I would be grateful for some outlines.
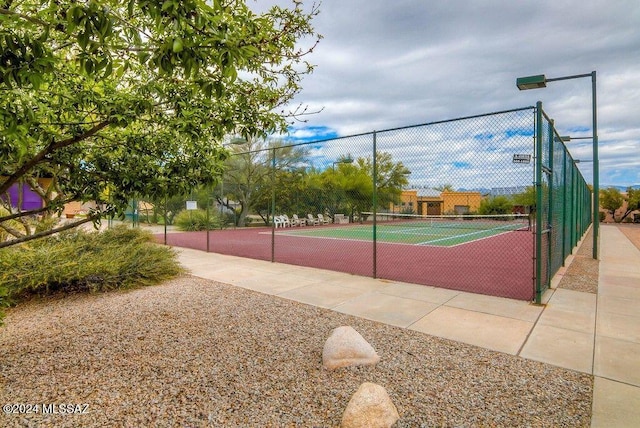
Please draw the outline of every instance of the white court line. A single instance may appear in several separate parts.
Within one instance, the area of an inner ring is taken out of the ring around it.
[[[457,235],[450,236],[446,238],[441,238],[434,240],[427,241],[415,244],[418,245],[429,245],[435,242],[439,242],[469,236],[481,234],[485,232],[490,232],[500,230],[504,230],[503,232],[494,234],[469,241],[461,243],[448,246],[448,247],[452,247],[478,241],[484,239],[490,238],[501,235],[507,233],[522,230],[520,229],[515,229],[505,230],[502,228],[496,228],[494,229],[489,229],[481,231],[477,231],[465,234]]]
[[[488,229],[476,231],[464,234],[453,235],[449,235],[445,237],[427,241],[411,244],[406,243],[388,242],[382,241],[386,244],[393,244],[419,246],[434,246],[441,247],[443,246],[433,245],[435,243],[449,240],[453,240],[469,236],[477,235],[498,230],[504,230],[503,232],[493,234],[479,238],[451,245],[447,245],[446,248],[451,248],[499,236],[506,233],[523,230],[522,228],[505,230],[503,226],[498,228]],[[317,236],[306,234],[305,233],[315,230],[311,228],[303,230],[290,230],[285,229],[276,233],[282,236],[287,236],[324,239],[339,240],[361,242],[373,242],[368,238],[366,239],[339,237]],[[397,231],[395,230],[385,231],[385,233],[392,234],[400,234],[423,235],[424,227],[415,227]],[[324,231],[342,230],[344,228],[331,227],[333,228],[314,229],[319,232]],[[366,226],[361,225],[351,230],[365,228]],[[259,232],[259,234],[271,234],[271,231]]]

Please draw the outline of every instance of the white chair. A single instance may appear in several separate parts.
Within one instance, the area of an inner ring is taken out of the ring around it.
[[[312,225],[314,226],[319,224],[318,220],[311,214],[307,214],[306,224],[308,225]]]
[[[274,216],[273,220],[274,226],[277,230],[278,227],[284,227],[283,220],[281,217],[282,216]]]
[[[283,227],[291,227],[292,225],[288,216],[285,214],[286,215],[281,215],[281,220],[283,224]]]
[[[291,226],[297,226],[299,227],[304,225],[306,223],[299,218],[297,214],[294,214],[292,215]]]
[[[318,224],[327,224],[329,223],[329,219],[324,217],[322,214],[317,214]]]

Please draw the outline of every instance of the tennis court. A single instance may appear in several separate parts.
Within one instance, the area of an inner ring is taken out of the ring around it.
[[[430,246],[448,247],[465,244],[478,240],[490,238],[500,234],[515,231],[529,231],[531,228],[528,215],[483,215],[464,216],[460,215],[450,216],[421,216],[405,214],[385,214],[377,214],[378,220],[375,226],[375,234],[373,222],[317,227],[287,228],[277,230],[279,235],[370,241],[375,237],[377,242]],[[368,216],[373,213],[363,213]]]
[[[372,224],[358,224],[307,226],[296,228],[272,229],[267,227],[218,230],[208,232],[193,232],[171,233],[167,235],[167,244],[236,256],[337,271],[358,275],[524,300],[531,300],[534,292],[532,279],[534,275],[534,234],[528,230],[522,218],[510,220],[493,220],[493,224],[473,224],[473,220],[465,220],[456,228],[449,221],[444,228],[442,223],[417,225],[397,218],[376,225],[376,238],[374,243]],[[157,238],[161,243],[164,237],[158,234]]]
[[[260,166],[264,180],[255,183],[233,180],[209,194],[206,200],[230,201],[229,197],[243,197],[249,189],[253,199],[232,207],[238,215],[237,228],[204,232],[172,233],[157,240],[169,244],[236,256],[344,272],[351,274],[539,302],[551,279],[591,224],[592,193],[540,103],[536,106],[327,139],[235,153],[229,171],[249,171],[248,166]],[[304,227],[269,227],[264,224],[292,213],[307,215]],[[243,221],[247,215],[259,215],[261,224]],[[467,213],[497,213],[486,218],[470,217]],[[211,210],[222,209],[206,202]],[[439,219],[440,214],[456,216]]]

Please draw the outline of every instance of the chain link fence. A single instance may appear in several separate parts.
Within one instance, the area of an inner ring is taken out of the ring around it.
[[[232,148],[221,183],[215,188],[202,190],[179,201],[182,207],[198,208],[207,219],[216,218],[216,223],[203,226],[200,231],[165,234],[166,243],[227,254],[290,264],[328,269],[366,276],[539,302],[554,273],[560,268],[590,223],[590,191],[549,119],[540,106],[531,107],[317,141],[299,142],[250,141]]]
[[[565,259],[572,251],[591,223],[600,219],[592,219],[592,204],[591,191],[577,167],[562,138],[555,129],[553,122],[542,109],[542,104],[538,103],[536,110],[538,129],[536,141],[538,164],[536,168],[538,179],[537,197],[540,208],[536,237],[537,253],[536,302],[540,303],[545,290],[549,288],[551,279],[564,264]]]

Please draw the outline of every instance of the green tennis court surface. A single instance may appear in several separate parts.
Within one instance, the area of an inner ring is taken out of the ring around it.
[[[402,216],[382,220],[376,223],[376,238],[378,242],[394,243],[416,245],[428,245],[448,247],[462,244],[512,231],[529,230],[528,216],[510,216],[477,217],[449,218],[442,216],[430,218],[425,217],[413,218]],[[300,228],[279,229],[277,233],[281,235],[371,241],[373,236],[373,223],[356,223],[347,225],[308,226]]]

